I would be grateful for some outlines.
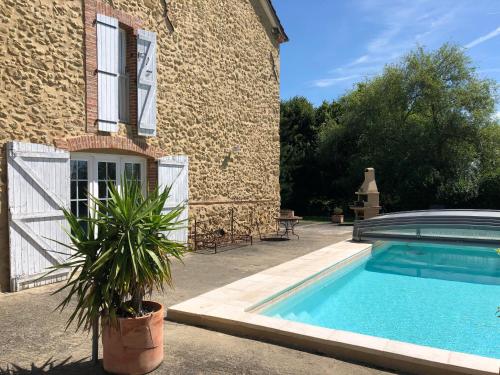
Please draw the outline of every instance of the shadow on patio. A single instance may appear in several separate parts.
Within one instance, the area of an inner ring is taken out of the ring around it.
[[[55,360],[51,357],[42,364],[40,365],[33,363],[28,367],[23,367],[13,363],[9,364],[6,368],[0,368],[0,375],[30,375],[49,374],[53,375],[74,374],[105,374],[100,363],[97,365],[92,364],[90,358],[84,358],[76,361],[72,361],[72,356],[60,361]]]

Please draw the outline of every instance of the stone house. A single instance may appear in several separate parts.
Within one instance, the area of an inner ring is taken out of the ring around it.
[[[223,221],[231,208],[237,217],[247,221],[251,215],[259,216],[263,225],[271,226],[273,217],[279,208],[279,46],[287,37],[269,0],[2,0],[0,11],[0,146],[0,291],[17,290],[62,279],[64,272],[42,281],[37,279],[47,267],[64,259],[69,251],[46,238],[67,240],[62,228],[61,206],[69,207],[78,215],[88,215],[86,190],[106,200],[105,182],[113,181],[119,185],[121,176],[141,180],[145,189],[172,184],[173,195],[166,209],[181,202],[189,202],[185,217]],[[174,235],[185,242],[188,234],[186,229]]]

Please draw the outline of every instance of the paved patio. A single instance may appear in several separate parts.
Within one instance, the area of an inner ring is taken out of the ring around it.
[[[105,373],[99,368],[93,367],[90,362],[90,337],[83,333],[75,333],[73,327],[64,330],[68,312],[61,313],[53,311],[62,297],[50,295],[57,287],[53,285],[12,294],[0,295],[0,374],[24,374],[39,373],[62,374],[98,374]],[[376,374],[382,374],[386,372],[314,354],[190,326],[167,322],[165,324],[165,362],[152,374]],[[334,226],[327,223],[307,223],[298,228],[302,239],[285,242],[258,242],[253,246],[242,247],[223,251],[217,254],[191,254],[186,257],[184,265],[176,264],[173,271],[176,288],[162,296],[154,296],[154,299],[170,306],[229,283],[318,249],[335,242],[350,238],[352,228]]]

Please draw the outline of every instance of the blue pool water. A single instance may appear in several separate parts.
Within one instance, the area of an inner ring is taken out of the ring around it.
[[[321,279],[264,310],[261,314],[318,326],[349,331],[422,345],[496,358],[500,358],[500,319],[495,315],[500,302],[500,257],[493,248],[393,242],[374,248],[371,255]]]

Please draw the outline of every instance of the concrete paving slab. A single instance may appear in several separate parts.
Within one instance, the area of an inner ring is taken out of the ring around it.
[[[63,296],[50,294],[61,285],[52,285],[12,294],[0,294],[0,374],[104,374],[100,367],[93,367],[90,362],[90,335],[76,331],[74,326],[65,331],[69,310],[62,313],[54,311]],[[266,343],[166,321],[165,326],[165,362],[152,374],[329,374],[348,375],[383,374],[388,372],[356,364]],[[295,258],[351,237],[352,228],[335,226],[328,223],[309,223],[297,228],[301,239],[282,242],[257,242],[254,246],[226,249],[217,254],[191,254],[186,257],[184,264],[174,264],[173,271],[176,288],[162,295],[154,295],[152,299],[159,301],[168,307]]]

